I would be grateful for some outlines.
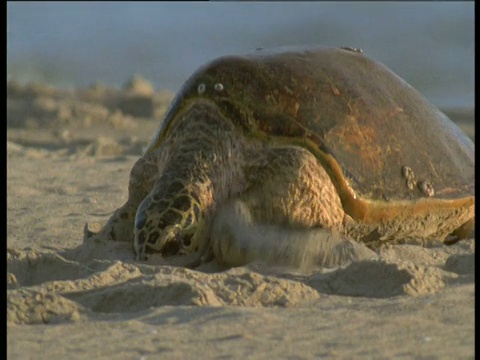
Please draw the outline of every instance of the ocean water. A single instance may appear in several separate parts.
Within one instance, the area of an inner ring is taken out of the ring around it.
[[[361,47],[368,56],[381,61],[427,96],[429,100],[441,107],[474,108],[474,2],[211,2],[83,2],[8,2],[7,7],[7,77],[21,81],[44,81],[61,87],[86,86],[99,82],[119,87],[134,74],[139,74],[152,81],[156,88],[176,91],[194,70],[209,60],[222,55],[248,53],[259,47],[309,45]]]

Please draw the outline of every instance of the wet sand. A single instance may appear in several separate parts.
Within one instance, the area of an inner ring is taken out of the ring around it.
[[[61,90],[40,84],[26,86],[9,82],[7,99],[7,358],[131,359],[298,358],[462,358],[474,358],[474,238],[450,246],[434,243],[426,247],[411,245],[386,246],[378,250],[378,260],[366,260],[335,268],[319,268],[303,271],[256,262],[243,267],[222,270],[213,262],[196,270],[134,261],[130,244],[106,241],[83,241],[84,222],[98,227],[126,200],[129,171],[142,152],[172,97],[168,91],[155,92],[148,82],[137,78],[118,91],[98,85],[88,89]],[[474,137],[474,113],[468,110],[447,108],[446,113],[470,136]]]

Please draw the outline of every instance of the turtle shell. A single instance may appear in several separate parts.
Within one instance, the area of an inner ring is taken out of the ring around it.
[[[316,48],[265,53],[261,51],[245,56],[230,56],[217,59],[203,66],[188,79],[172,103],[159,131],[150,145],[149,150],[158,146],[182,111],[200,98],[207,99],[215,103],[226,118],[233,122],[245,135],[270,142],[302,146],[309,149],[318,159],[329,173],[338,191],[345,209],[355,218],[366,218],[368,211],[373,217],[386,218],[384,213],[395,205],[403,204],[411,209],[411,203],[418,200],[418,206],[434,207],[440,203],[458,206],[474,202],[474,144],[448,117],[426,100],[424,96],[385,66],[369,58],[356,49],[340,48]],[[372,212],[372,207],[378,209],[376,217]]]

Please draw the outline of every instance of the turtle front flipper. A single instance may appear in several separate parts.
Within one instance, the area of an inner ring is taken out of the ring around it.
[[[136,208],[134,203],[127,201],[123,206],[114,211],[107,222],[98,233],[89,229],[88,223],[85,224],[84,231],[84,241],[95,239],[105,240],[122,241],[127,242],[131,241],[133,234],[133,227]]]
[[[91,231],[86,223],[84,230],[84,241],[94,239],[121,241],[129,242],[132,241],[135,215],[137,211],[138,206],[150,191],[160,171],[162,171],[165,161],[165,155],[163,150],[159,148],[145,154],[135,163],[130,173],[128,193],[128,199],[124,205],[114,211],[107,222],[98,233]]]

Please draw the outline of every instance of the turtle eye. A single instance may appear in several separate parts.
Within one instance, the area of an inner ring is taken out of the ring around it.
[[[214,86],[214,90],[218,92],[224,91],[223,90],[224,88],[223,84],[219,83],[216,83]]]
[[[198,85],[197,90],[198,94],[202,94],[204,93],[206,89],[206,85],[203,83],[202,83]]]

